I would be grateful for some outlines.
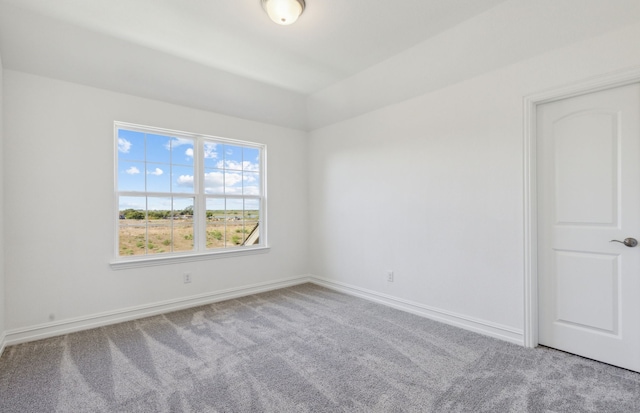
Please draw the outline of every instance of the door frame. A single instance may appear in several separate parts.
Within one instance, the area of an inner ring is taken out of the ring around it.
[[[585,94],[627,85],[640,82],[640,66],[592,78],[580,82],[526,96],[523,101],[524,155],[523,161],[524,173],[524,263],[524,317],[523,342],[525,347],[532,348],[538,346],[538,280],[537,263],[538,259],[537,248],[537,211],[537,139],[537,109],[538,105]]]

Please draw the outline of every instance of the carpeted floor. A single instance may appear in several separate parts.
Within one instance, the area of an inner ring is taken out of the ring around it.
[[[7,348],[0,361],[0,412],[6,412],[398,412],[640,412],[640,374],[624,370],[546,348],[527,349],[312,285],[308,284],[280,290]]]

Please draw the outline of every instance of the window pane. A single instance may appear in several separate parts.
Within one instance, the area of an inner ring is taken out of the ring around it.
[[[119,255],[124,256],[142,255],[146,254],[146,225],[144,221],[131,220],[127,219],[120,219],[119,238]]]
[[[242,216],[244,208],[244,199],[239,199],[229,198],[226,200],[227,214],[230,215],[235,215]]]
[[[146,197],[140,197],[120,196],[119,199],[119,206],[120,214],[123,214],[123,212],[132,211],[142,212],[143,216],[139,219],[144,219],[144,212],[146,209]],[[129,219],[130,217],[126,217]]]
[[[120,129],[118,131],[118,157],[119,161],[124,160],[133,160],[141,162],[145,160],[144,147],[145,149],[145,137],[144,133]],[[140,169],[144,171],[144,168]]]
[[[225,194],[230,195],[242,195],[242,185],[243,177],[241,171],[234,171],[226,170],[224,176],[224,183],[225,181],[224,190]]]
[[[118,191],[145,191],[145,167],[144,163],[140,162],[119,161],[118,174]]]
[[[147,164],[146,177],[147,183],[146,190],[150,192],[170,192],[171,177],[170,174],[170,165],[166,164]]]
[[[123,256],[138,255],[144,255],[146,252],[146,197],[119,197],[119,232],[118,236],[119,244],[119,255]]]
[[[250,171],[259,172],[260,156],[260,150],[256,148],[243,147],[243,169],[246,171]]]
[[[173,251],[189,251],[194,249],[194,229],[193,225],[194,207],[194,198],[174,198],[173,203]]]
[[[260,201],[256,199],[247,199],[245,202],[244,218],[245,236],[244,245],[254,245],[259,244],[260,241],[259,237],[260,233],[259,228],[260,206]]]
[[[221,151],[224,145],[221,145],[216,143],[205,141],[204,144],[204,166],[207,168],[222,168],[223,156]]]
[[[229,247],[238,246],[242,244],[244,240],[243,231],[244,227],[243,223],[244,207],[244,201],[240,199],[227,198],[226,202],[227,212],[227,235],[226,246]]]
[[[258,173],[248,172],[243,172],[243,195],[260,195],[260,181]]]
[[[174,165],[172,169],[172,192],[177,193],[194,193],[194,171],[193,167],[185,166],[176,166]]]
[[[217,198],[207,198],[206,203],[206,214],[207,218],[206,231],[206,246],[208,249],[217,248],[222,248],[225,246],[226,238],[226,221],[225,200]]]
[[[224,165],[225,169],[238,171],[242,170],[243,147],[238,146],[224,144]]]
[[[147,254],[155,254],[167,252],[171,252],[171,225],[168,219],[171,209],[171,197],[147,197]]]
[[[116,142],[118,208],[118,256],[129,256],[237,247],[259,244],[262,182],[261,167],[262,149],[250,145],[224,143],[212,137],[202,137],[192,134],[171,131],[146,133],[121,129],[117,122]],[[204,202],[206,209],[203,214],[194,214],[194,206]],[[205,246],[196,245],[195,238],[200,239],[200,231],[204,231]],[[142,196],[122,196],[134,193]],[[144,131],[145,127],[135,127]]]
[[[171,154],[170,150],[171,138],[166,136],[151,134],[146,134],[146,161],[151,162],[169,164],[171,163]]]
[[[194,149],[193,139],[181,138],[174,138],[171,140],[172,156],[172,163],[180,165],[193,165]]]
[[[148,197],[147,200],[147,206],[148,210],[153,211],[171,211],[171,197]]]
[[[205,182],[205,194],[224,194],[224,171],[216,169],[206,169],[204,178]]]
[[[147,254],[156,254],[168,252],[171,252],[171,247],[172,231],[170,221],[166,219],[149,219],[148,224],[148,233]]]
[[[235,247],[243,245],[245,235],[244,230],[244,226],[242,221],[241,216],[234,216],[229,219],[227,225],[227,238],[226,247]]]

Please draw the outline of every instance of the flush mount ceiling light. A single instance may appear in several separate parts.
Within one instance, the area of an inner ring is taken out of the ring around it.
[[[282,25],[289,25],[295,22],[305,9],[305,0],[261,0],[262,5],[269,16],[275,23]]]

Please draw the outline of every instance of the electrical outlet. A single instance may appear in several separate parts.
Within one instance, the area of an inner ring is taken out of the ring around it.
[[[387,281],[390,282],[394,282],[394,271],[388,271],[387,274]]]
[[[191,283],[191,273],[184,273],[183,276],[183,281],[186,285],[186,283]]]

